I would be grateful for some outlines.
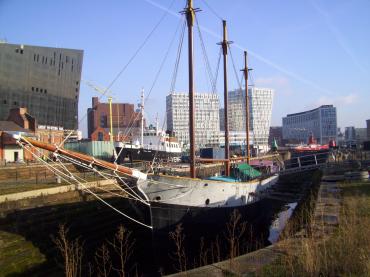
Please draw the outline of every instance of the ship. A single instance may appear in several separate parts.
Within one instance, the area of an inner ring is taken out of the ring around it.
[[[151,210],[151,223],[154,230],[168,236],[168,232],[174,229],[176,225],[181,223],[193,232],[203,227],[208,227],[203,230],[221,230],[229,219],[232,212],[237,209],[245,220],[251,219],[263,211],[261,201],[278,181],[278,174],[274,173],[262,175],[248,164],[250,160],[249,145],[249,112],[246,108],[246,162],[242,162],[231,164],[229,149],[227,95],[227,58],[228,44],[226,26],[227,21],[223,20],[223,39],[221,43],[224,56],[224,74],[225,134],[225,158],[216,160],[196,158],[195,153],[195,120],[193,56],[192,28],[194,23],[196,10],[192,6],[192,0],[187,0],[187,6],[182,13],[186,16],[188,31],[189,94],[189,123],[190,151],[189,155],[190,165],[190,177],[185,177],[162,175],[148,175],[147,182],[141,182],[137,185],[150,202]],[[225,166],[225,176],[213,176],[203,179],[197,178],[196,169],[196,162],[206,161],[211,162],[223,162]],[[248,98],[248,75],[247,54],[244,50],[244,73],[246,93],[246,107],[249,107]]]
[[[216,160],[213,162],[223,162],[225,166],[225,175],[219,176],[212,176],[202,179],[197,177],[197,171],[196,162],[205,162],[195,156],[194,120],[195,120],[193,61],[193,53],[192,30],[196,10],[192,6],[192,0],[188,0],[184,13],[188,22],[189,76],[189,98],[190,168],[190,177],[171,176],[160,174],[147,174],[120,164],[103,161],[87,155],[64,149],[60,147],[21,136],[15,136],[19,144],[30,145],[50,151],[57,155],[64,155],[93,169],[98,168],[108,169],[125,177],[130,190],[135,190],[135,195],[140,195],[140,201],[132,201],[136,205],[145,204],[145,208],[137,210],[150,214],[148,222],[135,221],[144,226],[151,228],[155,234],[163,234],[168,237],[168,232],[176,227],[180,223],[188,227],[192,231],[220,230],[229,219],[232,212],[238,210],[245,220],[252,221],[257,217],[263,215],[264,204],[263,200],[270,190],[278,181],[278,173],[261,174],[250,165],[249,140],[249,112],[247,108],[246,115],[246,162],[236,162],[232,164],[229,155],[227,108],[227,85],[224,86],[225,98],[225,159]],[[246,107],[248,107],[248,77],[247,52],[244,51],[244,73],[246,93]],[[153,137],[155,141],[167,144],[173,143],[167,136],[163,136],[155,131]],[[228,46],[226,31],[226,21],[223,22],[224,31],[222,45],[225,62]],[[159,152],[159,148],[148,149]],[[224,66],[224,76],[226,76],[226,67]],[[138,218],[146,218],[142,214]],[[143,151],[144,147],[137,147]]]
[[[144,131],[142,143],[140,143],[139,138],[134,138],[135,143],[115,142],[114,145],[115,149],[118,156],[117,159],[117,163],[122,164],[130,162],[131,163],[137,161],[144,161],[153,162],[154,160],[161,161],[179,161],[182,154],[182,149],[176,137],[172,136],[164,131],[158,130],[153,126],[149,126],[149,128]]]

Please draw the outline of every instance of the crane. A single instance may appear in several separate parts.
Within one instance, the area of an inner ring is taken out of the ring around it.
[[[90,81],[86,80],[82,80],[84,83],[93,89],[97,92],[103,95],[108,96],[109,109],[110,113],[110,140],[112,144],[113,142],[113,127],[112,110],[112,100],[115,99],[116,101],[116,98],[112,96],[112,92],[106,88],[101,87],[94,84]],[[119,114],[118,116],[118,121],[119,119]],[[119,113],[119,108],[118,111]]]

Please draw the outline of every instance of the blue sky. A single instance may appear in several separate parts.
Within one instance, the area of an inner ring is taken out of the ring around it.
[[[228,21],[229,40],[235,41],[231,48],[237,71],[243,67],[243,49],[249,50],[249,64],[253,69],[252,78],[256,86],[273,88],[275,92],[271,125],[281,125],[281,118],[287,114],[314,108],[323,104],[333,104],[337,107],[338,127],[348,126],[365,127],[365,120],[370,118],[370,2],[366,0],[309,0],[305,1],[247,0],[194,0],[194,5],[202,10],[197,15],[210,64],[214,72],[217,63],[219,47],[216,43],[221,40],[222,25],[219,16]],[[165,112],[165,96],[169,93],[180,32],[174,33],[182,21],[178,13],[185,5],[185,0],[125,0],[117,1],[69,0],[59,1],[37,0],[0,0],[0,38],[12,43],[80,49],[84,49],[83,78],[105,87],[112,82],[165,13],[166,16],[139,53],[113,85],[111,89],[120,102],[138,103],[142,86],[148,94],[167,51],[168,57],[165,62],[146,104],[148,120],[153,122],[157,112],[162,119]],[[195,29],[196,90],[200,92],[210,91],[209,81],[206,76],[199,37]],[[176,91],[187,91],[186,52],[186,42],[185,38],[176,86]],[[79,107],[79,118],[83,117],[91,103],[91,97],[98,94],[82,84]],[[230,61],[229,66],[229,88],[233,89],[239,86]],[[222,75],[220,71],[217,89],[220,96],[222,91]],[[86,118],[80,122],[81,130],[86,130]],[[170,48],[172,38],[176,39]]]

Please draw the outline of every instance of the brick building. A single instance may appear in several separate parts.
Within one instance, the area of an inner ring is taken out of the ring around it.
[[[124,103],[112,103],[112,120],[114,139],[115,141],[130,140],[131,137],[137,134],[141,126],[141,116],[140,112],[136,112],[135,109],[134,104]],[[92,108],[88,108],[88,137],[94,141],[110,141],[110,116],[109,103],[100,103],[98,97],[92,97]],[[145,120],[144,125],[145,127]]]
[[[10,110],[8,118],[6,121],[0,121],[0,160],[3,162],[16,162],[21,160],[26,161],[34,160],[33,155],[28,151],[24,150],[18,146],[15,140],[12,136],[12,133],[18,133],[20,132],[40,141],[63,146],[62,144],[64,137],[64,129],[51,128],[47,129],[44,127],[38,128],[38,126],[35,118],[27,113],[27,108],[14,108]],[[48,151],[40,149],[37,155],[43,155],[47,156],[51,154]]]

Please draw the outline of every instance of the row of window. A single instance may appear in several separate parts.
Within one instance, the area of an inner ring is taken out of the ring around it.
[[[7,99],[3,100],[3,104],[5,105],[8,104],[7,100],[5,100]],[[18,105],[18,102],[14,101],[13,104],[14,105]]]
[[[23,54],[24,52],[24,50],[22,49],[16,48],[15,51],[16,53]]]
[[[35,87],[31,87],[31,90],[34,92],[38,92],[42,93],[47,94],[47,89],[40,88],[36,87],[35,89]]]

